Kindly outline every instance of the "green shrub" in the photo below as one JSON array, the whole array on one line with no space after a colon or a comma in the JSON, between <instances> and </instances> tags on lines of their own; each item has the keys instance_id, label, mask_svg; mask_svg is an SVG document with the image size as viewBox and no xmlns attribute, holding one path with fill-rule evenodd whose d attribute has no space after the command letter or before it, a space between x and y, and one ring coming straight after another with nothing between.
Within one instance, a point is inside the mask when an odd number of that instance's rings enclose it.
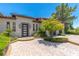
<instances>
[{"instance_id":1,"label":"green shrub","mask_svg":"<svg viewBox=\"0 0 79 59\"><path fill-rule=\"evenodd\" d=\"M0 56L3 56L3 49L0 49Z\"/></svg>"},{"instance_id":2,"label":"green shrub","mask_svg":"<svg viewBox=\"0 0 79 59\"><path fill-rule=\"evenodd\" d=\"M10 36L11 36L12 30L11 29L7 29L4 33L5 35Z\"/></svg>"},{"instance_id":3,"label":"green shrub","mask_svg":"<svg viewBox=\"0 0 79 59\"><path fill-rule=\"evenodd\" d=\"M79 32L79 28L76 28L75 30L78 34Z\"/></svg>"},{"instance_id":4,"label":"green shrub","mask_svg":"<svg viewBox=\"0 0 79 59\"><path fill-rule=\"evenodd\" d=\"M70 34L79 35L79 31L75 29L73 30L69 30L68 29L67 34Z\"/></svg>"},{"instance_id":5,"label":"green shrub","mask_svg":"<svg viewBox=\"0 0 79 59\"><path fill-rule=\"evenodd\" d=\"M0 33L0 55L3 55L3 52L5 48L9 45L10 41L10 37L7 36L2 33L1 35Z\"/></svg>"},{"instance_id":6,"label":"green shrub","mask_svg":"<svg viewBox=\"0 0 79 59\"><path fill-rule=\"evenodd\" d=\"M60 43L64 42L67 42L68 40L68 38L64 37L55 37L51 38L47 37L45 38L44 39L44 40L52 42L60 42L58 43L62 42Z\"/></svg>"},{"instance_id":7,"label":"green shrub","mask_svg":"<svg viewBox=\"0 0 79 59\"><path fill-rule=\"evenodd\" d=\"M68 29L67 34L73 34L77 31L73 30L69 30Z\"/></svg>"},{"instance_id":8,"label":"green shrub","mask_svg":"<svg viewBox=\"0 0 79 59\"><path fill-rule=\"evenodd\" d=\"M0 35L0 49L4 49L8 44L10 42L10 38L2 35Z\"/></svg>"},{"instance_id":9,"label":"green shrub","mask_svg":"<svg viewBox=\"0 0 79 59\"><path fill-rule=\"evenodd\" d=\"M11 29L7 29L2 33L0 34L6 36L8 37L11 37L12 31Z\"/></svg>"},{"instance_id":10,"label":"green shrub","mask_svg":"<svg viewBox=\"0 0 79 59\"><path fill-rule=\"evenodd\" d=\"M46 37L46 35L45 31L44 31L40 29L39 30L39 31L35 33L34 34L35 37Z\"/></svg>"}]
</instances>

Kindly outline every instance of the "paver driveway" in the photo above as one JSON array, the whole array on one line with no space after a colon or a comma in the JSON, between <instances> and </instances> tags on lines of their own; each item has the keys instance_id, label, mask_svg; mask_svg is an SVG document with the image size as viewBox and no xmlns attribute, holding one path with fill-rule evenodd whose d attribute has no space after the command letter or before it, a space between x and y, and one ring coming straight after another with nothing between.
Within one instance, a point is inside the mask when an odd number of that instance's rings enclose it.
<instances>
[{"instance_id":1,"label":"paver driveway","mask_svg":"<svg viewBox=\"0 0 79 59\"><path fill-rule=\"evenodd\" d=\"M6 55L11 56L69 56L78 55L79 57L79 46L68 43L53 43L45 41L40 38L38 39L37 39L30 41L20 41L10 44L9 48L6 54Z\"/></svg>"},{"instance_id":2,"label":"paver driveway","mask_svg":"<svg viewBox=\"0 0 79 59\"><path fill-rule=\"evenodd\" d=\"M69 41L71 41L79 44L79 35L67 35L69 39Z\"/></svg>"}]
</instances>

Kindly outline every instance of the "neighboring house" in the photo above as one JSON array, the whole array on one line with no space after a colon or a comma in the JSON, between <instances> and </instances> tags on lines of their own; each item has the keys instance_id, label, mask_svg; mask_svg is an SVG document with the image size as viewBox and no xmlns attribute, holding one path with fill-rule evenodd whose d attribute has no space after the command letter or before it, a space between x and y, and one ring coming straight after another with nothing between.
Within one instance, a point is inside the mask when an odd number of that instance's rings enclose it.
<instances>
[{"instance_id":1,"label":"neighboring house","mask_svg":"<svg viewBox=\"0 0 79 59\"><path fill-rule=\"evenodd\" d=\"M5 31L7 28L11 28L13 30L13 34L12 35L16 37L23 37L32 36L33 34L34 33L39 30L40 22L40 20L45 19L47 18L35 18L21 15L16 14L12 14L12 16L3 16L1 13L0 18L0 33Z\"/></svg>"}]
</instances>

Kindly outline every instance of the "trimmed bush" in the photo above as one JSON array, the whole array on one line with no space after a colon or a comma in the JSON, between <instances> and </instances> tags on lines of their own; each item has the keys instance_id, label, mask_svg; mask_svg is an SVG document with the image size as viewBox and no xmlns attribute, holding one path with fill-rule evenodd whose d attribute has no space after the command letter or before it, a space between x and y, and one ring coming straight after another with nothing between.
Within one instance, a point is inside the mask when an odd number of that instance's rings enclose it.
<instances>
[{"instance_id":1,"label":"trimmed bush","mask_svg":"<svg viewBox=\"0 0 79 59\"><path fill-rule=\"evenodd\" d=\"M49 38L51 37L47 37L45 38L44 39L44 40L52 42L59 42L57 43L67 42L68 40L68 38L64 37L57 37Z\"/></svg>"}]
</instances>

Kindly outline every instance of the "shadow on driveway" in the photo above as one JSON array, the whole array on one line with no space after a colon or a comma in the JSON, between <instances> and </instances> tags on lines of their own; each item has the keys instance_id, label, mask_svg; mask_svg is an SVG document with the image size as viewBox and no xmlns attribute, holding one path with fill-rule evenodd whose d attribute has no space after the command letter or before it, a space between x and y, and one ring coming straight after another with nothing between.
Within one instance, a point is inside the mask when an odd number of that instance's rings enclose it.
<instances>
[{"instance_id":1,"label":"shadow on driveway","mask_svg":"<svg viewBox=\"0 0 79 59\"><path fill-rule=\"evenodd\" d=\"M55 48L59 47L57 46L63 43L58 43L50 42L43 40L38 40L39 44L43 44L47 46L54 46Z\"/></svg>"}]
</instances>

